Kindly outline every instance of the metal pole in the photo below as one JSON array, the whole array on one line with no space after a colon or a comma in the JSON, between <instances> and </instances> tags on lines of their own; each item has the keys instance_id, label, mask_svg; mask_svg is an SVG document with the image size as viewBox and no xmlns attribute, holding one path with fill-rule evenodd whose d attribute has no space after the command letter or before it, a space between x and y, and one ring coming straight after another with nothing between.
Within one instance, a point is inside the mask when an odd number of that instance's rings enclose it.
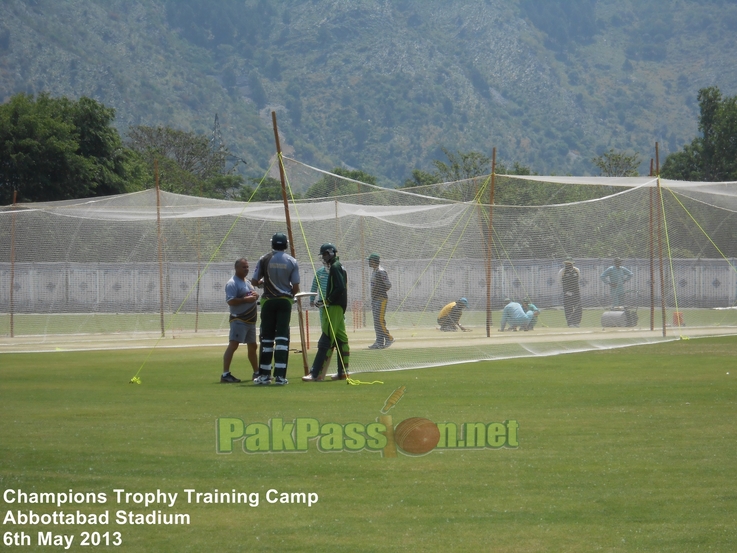
<instances>
[{"instance_id":1,"label":"metal pole","mask_svg":"<svg viewBox=\"0 0 737 553\"><path fill-rule=\"evenodd\" d=\"M654 250L654 231L653 218L654 188L650 186L649 191L649 243L650 265L650 330L654 331L655 303L655 299L654 297L655 289ZM653 160L651 157L650 170L650 176L654 176L653 164Z\"/></svg>"},{"instance_id":2,"label":"metal pole","mask_svg":"<svg viewBox=\"0 0 737 553\"><path fill-rule=\"evenodd\" d=\"M199 309L200 288L201 270L200 247L200 226L201 220L199 217L197 220L197 274L196 287L195 326L194 330L196 334L198 331Z\"/></svg>"},{"instance_id":3,"label":"metal pole","mask_svg":"<svg viewBox=\"0 0 737 553\"><path fill-rule=\"evenodd\" d=\"M364 216L360 216L360 261L362 280L361 309L361 319L360 321L362 329L366 324L366 306L368 302L366 301L367 291L366 272L363 265L366 259L365 240L365 220Z\"/></svg>"},{"instance_id":4,"label":"metal pole","mask_svg":"<svg viewBox=\"0 0 737 553\"><path fill-rule=\"evenodd\" d=\"M160 210L160 191L159 182L158 159L154 159L155 184L157 208L157 226L158 248L159 277L160 285L160 316L161 336L165 337L164 304L163 262L162 241Z\"/></svg>"},{"instance_id":5,"label":"metal pole","mask_svg":"<svg viewBox=\"0 0 737 553\"><path fill-rule=\"evenodd\" d=\"M665 285L663 259L662 232L662 223L663 213L662 192L659 171L659 153L658 144L656 141L656 164L657 186L657 197L658 203L657 207L658 219L658 236L659 258L660 285L661 297L662 323L662 333L665 338L666 335L666 316L665 293Z\"/></svg>"},{"instance_id":6,"label":"metal pole","mask_svg":"<svg viewBox=\"0 0 737 553\"><path fill-rule=\"evenodd\" d=\"M487 242L486 261L486 280L487 294L486 317L486 335L490 338L490 331L492 323L492 306L491 302L492 286L492 254L493 232L493 211L495 187L495 176L496 148L494 147L492 153L492 166L489 197L489 216Z\"/></svg>"},{"instance_id":7,"label":"metal pole","mask_svg":"<svg viewBox=\"0 0 737 553\"><path fill-rule=\"evenodd\" d=\"M296 259L296 255L292 231L286 188L286 180L278 131L276 113L272 110L272 120L279 168L281 183L281 187L286 223L291 255ZM301 298L297 298L298 319L299 325L304 374L305 376L309 374L309 369L307 355L307 348L304 324L303 312L301 302Z\"/></svg>"},{"instance_id":8,"label":"metal pole","mask_svg":"<svg viewBox=\"0 0 737 553\"><path fill-rule=\"evenodd\" d=\"M10 259L10 286L9 295L10 303L9 307L10 315L10 338L14 337L14 283L15 261L15 237L16 215L17 194L17 190L13 190L13 211L11 217L11 236Z\"/></svg>"}]
</instances>

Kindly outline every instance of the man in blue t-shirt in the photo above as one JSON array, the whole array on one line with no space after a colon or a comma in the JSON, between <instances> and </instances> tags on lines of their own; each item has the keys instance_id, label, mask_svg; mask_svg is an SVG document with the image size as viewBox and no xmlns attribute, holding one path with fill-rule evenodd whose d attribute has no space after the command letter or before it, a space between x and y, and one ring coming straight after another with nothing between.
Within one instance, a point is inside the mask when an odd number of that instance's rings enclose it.
<instances>
[{"instance_id":1,"label":"man in blue t-shirt","mask_svg":"<svg viewBox=\"0 0 737 553\"><path fill-rule=\"evenodd\" d=\"M614 258L614 264L606 269L600 277L602 281L609 285L611 289L612 307L620 307L625 305L625 297L624 284L633 278L633 273L627 268L621 265L623 261L619 258Z\"/></svg>"},{"instance_id":2,"label":"man in blue t-shirt","mask_svg":"<svg viewBox=\"0 0 737 553\"><path fill-rule=\"evenodd\" d=\"M230 368L233 356L241 342L247 344L249 361L253 371L253 379L258 375L256 327L258 294L246 277L249 270L249 263L244 257L234 262L235 273L225 286L226 302L229 306L230 318L230 330L228 346L223 357L223 373L221 377L221 383L237 383L241 381L230 373Z\"/></svg>"}]
</instances>

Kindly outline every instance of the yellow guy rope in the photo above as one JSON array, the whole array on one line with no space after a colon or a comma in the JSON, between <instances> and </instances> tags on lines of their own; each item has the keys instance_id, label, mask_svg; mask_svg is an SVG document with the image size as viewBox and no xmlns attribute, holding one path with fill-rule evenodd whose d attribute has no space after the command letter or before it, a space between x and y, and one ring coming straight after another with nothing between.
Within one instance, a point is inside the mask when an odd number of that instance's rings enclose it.
<instances>
[{"instance_id":1,"label":"yellow guy rope","mask_svg":"<svg viewBox=\"0 0 737 553\"><path fill-rule=\"evenodd\" d=\"M186 302L201 279L207 271L209 266L235 227L243 212L249 204L268 174L269 170L273 167L273 161L266 173L241 211L236 217L233 223L211 256L195 282L190 288L186 296L182 301L170 320L169 326L165 329L169 331L174 323L174 319ZM155 349L156 349L163 337L164 336L160 336L152 347L136 373L129 382L137 384L142 384L139 375Z\"/></svg>"}]
</instances>

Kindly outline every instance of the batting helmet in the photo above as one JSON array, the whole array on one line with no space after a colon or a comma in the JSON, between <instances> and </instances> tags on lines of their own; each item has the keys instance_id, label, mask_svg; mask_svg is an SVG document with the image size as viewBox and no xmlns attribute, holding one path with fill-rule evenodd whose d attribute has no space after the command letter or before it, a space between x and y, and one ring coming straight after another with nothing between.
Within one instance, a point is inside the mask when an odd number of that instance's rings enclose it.
<instances>
[{"instance_id":1,"label":"batting helmet","mask_svg":"<svg viewBox=\"0 0 737 553\"><path fill-rule=\"evenodd\" d=\"M283 233L278 232L273 235L271 241L272 249L277 250L286 250L288 242L287 236Z\"/></svg>"},{"instance_id":2,"label":"batting helmet","mask_svg":"<svg viewBox=\"0 0 737 553\"><path fill-rule=\"evenodd\" d=\"M324 243L320 248L320 255L322 255L328 252L334 255L338 252L336 248L333 244L329 243Z\"/></svg>"}]
</instances>

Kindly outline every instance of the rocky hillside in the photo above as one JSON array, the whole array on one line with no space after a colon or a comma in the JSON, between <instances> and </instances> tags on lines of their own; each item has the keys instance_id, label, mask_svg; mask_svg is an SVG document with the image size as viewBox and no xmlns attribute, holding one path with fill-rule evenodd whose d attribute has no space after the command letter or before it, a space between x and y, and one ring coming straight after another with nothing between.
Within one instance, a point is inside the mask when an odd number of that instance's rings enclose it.
<instances>
[{"instance_id":1,"label":"rocky hillside","mask_svg":"<svg viewBox=\"0 0 737 553\"><path fill-rule=\"evenodd\" d=\"M724 0L494 0L309 0L25 0L4 0L0 5L0 100L19 92L92 97L116 109L121 132L132 124L164 125L210 133L217 112L227 146L248 162L249 175L262 176L274 151L270 112L276 110L285 147L298 159L327 168L340 165L376 174L385 185L397 185L415 168L428 169L442 148L480 151L488 155L495 146L501 162L520 162L538 173L595 174L590 158L611 148L641 154L644 172L657 140L663 157L697 136L697 91L704 86L719 86L727 96L737 94L737 4Z\"/></svg>"}]
</instances>

